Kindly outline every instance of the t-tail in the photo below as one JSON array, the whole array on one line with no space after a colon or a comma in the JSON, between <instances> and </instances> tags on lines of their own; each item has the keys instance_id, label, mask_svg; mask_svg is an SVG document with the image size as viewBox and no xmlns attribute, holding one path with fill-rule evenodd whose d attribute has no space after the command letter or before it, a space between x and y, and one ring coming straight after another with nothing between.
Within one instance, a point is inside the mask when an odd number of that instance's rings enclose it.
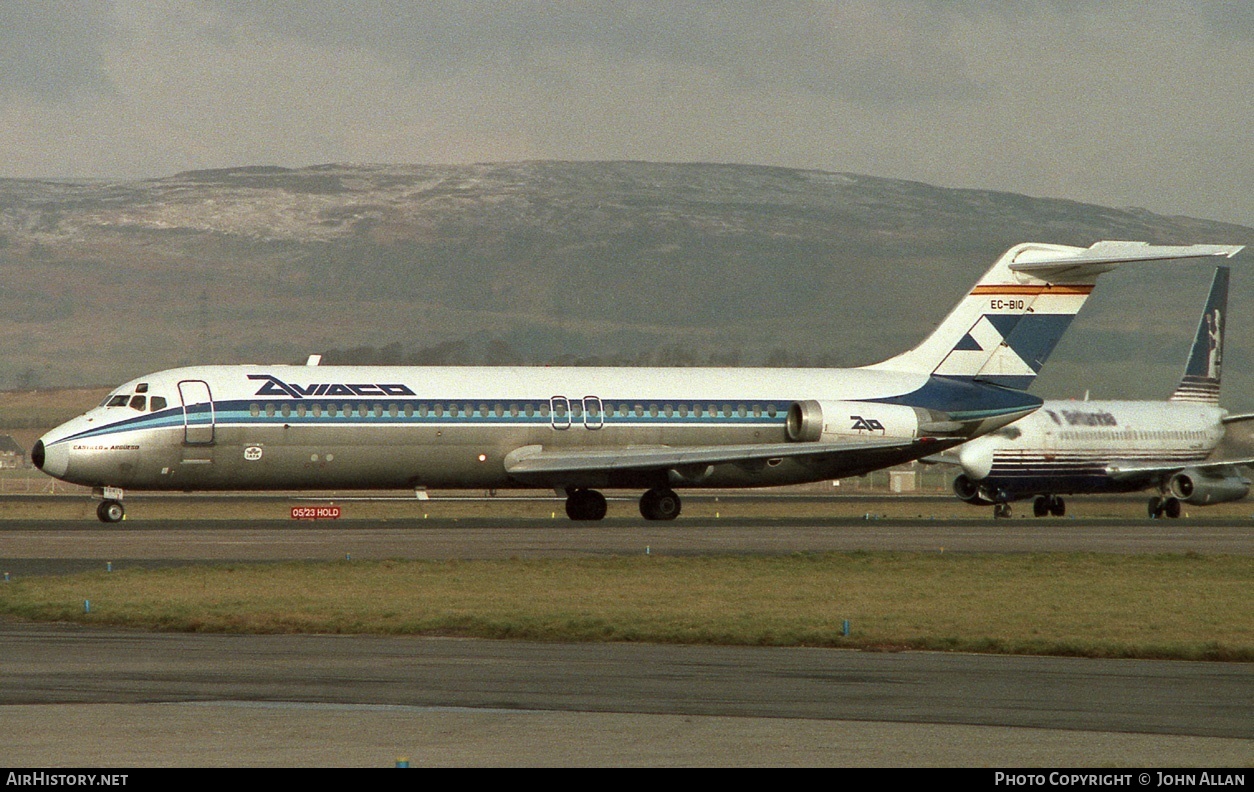
<instances>
[{"instance_id":1,"label":"t-tail","mask_svg":"<svg viewBox=\"0 0 1254 792\"><path fill-rule=\"evenodd\" d=\"M1227 310L1229 271L1228 267L1217 267L1210 291L1181 381L1169 399L1171 401L1200 403L1218 405L1220 392L1224 329Z\"/></svg>"},{"instance_id":2,"label":"t-tail","mask_svg":"<svg viewBox=\"0 0 1254 792\"><path fill-rule=\"evenodd\" d=\"M1208 245L1158 246L1142 242L1103 241L1086 248L1052 244L1026 243L1010 248L992 267L925 341L908 352L865 368L923 373L963 380L972 380L1022 390L1028 389L1067 328L1090 295L1099 275L1127 263L1235 255L1243 246Z\"/></svg>"}]
</instances>

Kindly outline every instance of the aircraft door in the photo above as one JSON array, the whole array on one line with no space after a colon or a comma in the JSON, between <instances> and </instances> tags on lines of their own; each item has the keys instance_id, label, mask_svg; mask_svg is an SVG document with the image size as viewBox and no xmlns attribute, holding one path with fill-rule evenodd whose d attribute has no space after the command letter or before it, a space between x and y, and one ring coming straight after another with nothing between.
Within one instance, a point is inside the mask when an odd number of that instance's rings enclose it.
<instances>
[{"instance_id":1,"label":"aircraft door","mask_svg":"<svg viewBox=\"0 0 1254 792\"><path fill-rule=\"evenodd\" d=\"M600 429L604 423L604 412L602 402L598 397L592 396L585 396L582 401L583 411L583 419L585 428L592 430Z\"/></svg>"},{"instance_id":2,"label":"aircraft door","mask_svg":"<svg viewBox=\"0 0 1254 792\"><path fill-rule=\"evenodd\" d=\"M550 400L550 417L552 428L558 430L565 430L570 428L572 420L570 400L563 396L553 396Z\"/></svg>"},{"instance_id":3,"label":"aircraft door","mask_svg":"<svg viewBox=\"0 0 1254 792\"><path fill-rule=\"evenodd\" d=\"M198 380L187 380L178 382L178 389L182 401L185 433L184 444L189 445L212 445L215 441L215 410L209 386L206 382Z\"/></svg>"}]
</instances>

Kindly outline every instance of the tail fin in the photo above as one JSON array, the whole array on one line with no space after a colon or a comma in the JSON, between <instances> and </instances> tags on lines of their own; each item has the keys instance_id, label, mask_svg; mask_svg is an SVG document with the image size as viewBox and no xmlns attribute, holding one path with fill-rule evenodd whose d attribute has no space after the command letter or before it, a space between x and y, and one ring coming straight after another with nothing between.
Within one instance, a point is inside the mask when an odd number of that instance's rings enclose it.
<instances>
[{"instance_id":1,"label":"tail fin","mask_svg":"<svg viewBox=\"0 0 1254 792\"><path fill-rule=\"evenodd\" d=\"M975 380L1018 389L1028 389L1063 334L1092 291L1099 275L1125 263L1234 255L1242 246L1197 245L1187 246L1155 246L1140 242L1104 241L1087 248L1026 242L1009 249L992 267L925 341L908 352L865 368L904 371Z\"/></svg>"},{"instance_id":2,"label":"tail fin","mask_svg":"<svg viewBox=\"0 0 1254 792\"><path fill-rule=\"evenodd\" d=\"M1229 278L1229 268L1220 266L1216 270L1210 292L1202 314L1182 379L1169 400L1217 405L1219 400L1223 347L1223 335L1227 309L1227 298Z\"/></svg>"}]
</instances>

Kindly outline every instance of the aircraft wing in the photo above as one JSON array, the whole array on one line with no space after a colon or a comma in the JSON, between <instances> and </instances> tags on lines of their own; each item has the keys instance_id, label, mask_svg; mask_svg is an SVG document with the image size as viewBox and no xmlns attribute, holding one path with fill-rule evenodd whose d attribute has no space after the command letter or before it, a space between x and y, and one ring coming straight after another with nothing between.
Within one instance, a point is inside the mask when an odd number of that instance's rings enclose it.
<instances>
[{"instance_id":1,"label":"aircraft wing","mask_svg":"<svg viewBox=\"0 0 1254 792\"><path fill-rule=\"evenodd\" d=\"M953 466L961 466L961 462L957 454L952 454L947 451L941 453L928 455L917 460L919 462L926 464L939 464Z\"/></svg>"},{"instance_id":2,"label":"aircraft wing","mask_svg":"<svg viewBox=\"0 0 1254 792\"><path fill-rule=\"evenodd\" d=\"M1105 468L1105 472L1113 478L1118 479L1132 478L1150 475L1174 473L1189 468L1201 470L1206 470L1227 467L1254 466L1254 457L1218 459L1186 464L1160 465L1137 463L1124 463L1116 462L1112 463Z\"/></svg>"},{"instance_id":3,"label":"aircraft wing","mask_svg":"<svg viewBox=\"0 0 1254 792\"><path fill-rule=\"evenodd\" d=\"M1240 245L1207 245L1167 246L1153 245L1143 242L1104 241L1073 253L1069 252L1063 255L1034 255L1010 264L1010 270L1027 273L1048 280L1055 280L1073 277L1086 277L1108 271L1124 263L1173 260L1215 256L1232 257L1244 248Z\"/></svg>"},{"instance_id":4,"label":"aircraft wing","mask_svg":"<svg viewBox=\"0 0 1254 792\"><path fill-rule=\"evenodd\" d=\"M521 478L547 478L556 474L651 470L691 469L695 466L735 463L753 464L783 458L819 463L838 457L855 468L863 458L869 463L888 452L917 448L922 444L940 442L927 438L922 440L865 441L838 443L798 442L759 444L695 446L690 447L646 446L563 449L546 449L541 445L522 446L506 456L505 467L508 474Z\"/></svg>"}]
</instances>

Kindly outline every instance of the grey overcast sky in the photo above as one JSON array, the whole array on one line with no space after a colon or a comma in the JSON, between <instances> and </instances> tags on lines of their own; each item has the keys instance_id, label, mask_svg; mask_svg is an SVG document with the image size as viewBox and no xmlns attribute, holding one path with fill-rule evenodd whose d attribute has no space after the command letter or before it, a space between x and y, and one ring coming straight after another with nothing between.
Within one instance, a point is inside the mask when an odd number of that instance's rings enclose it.
<instances>
[{"instance_id":1,"label":"grey overcast sky","mask_svg":"<svg viewBox=\"0 0 1254 792\"><path fill-rule=\"evenodd\" d=\"M454 163L546 159L748 163L851 172L1124 206L1254 225L1254 3L1247 0L864 0L795 3L764 0L477 1L1 0L0 16L0 177L143 178L193 169L265 164L294 167L331 162Z\"/></svg>"}]
</instances>

